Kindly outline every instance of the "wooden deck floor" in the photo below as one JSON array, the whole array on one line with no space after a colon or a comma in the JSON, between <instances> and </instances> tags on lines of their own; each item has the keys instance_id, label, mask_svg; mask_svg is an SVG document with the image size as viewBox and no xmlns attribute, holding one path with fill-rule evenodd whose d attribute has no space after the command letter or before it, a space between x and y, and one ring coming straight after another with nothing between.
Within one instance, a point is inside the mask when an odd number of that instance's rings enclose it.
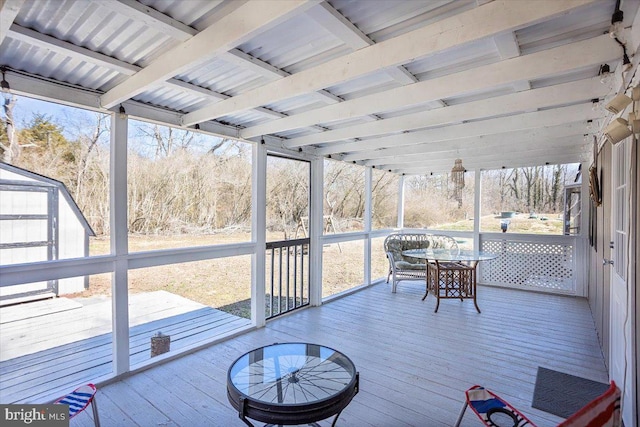
<instances>
[{"instance_id":1,"label":"wooden deck floor","mask_svg":"<svg viewBox=\"0 0 640 427\"><path fill-rule=\"evenodd\" d=\"M98 396L101 420L105 426L244 426L226 399L226 374L229 363L248 350L275 342L304 341L319 343L341 350L352 359L360 373L360 392L341 415L338 426L452 426L462 405L464 390L477 383L492 389L519 408L539 426L554 426L563 419L531 407L537 368L541 366L607 383L607 374L588 305L585 299L487 287L479 288L479 304L483 312L478 315L471 301L443 300L438 313L433 313L435 302L433 297L421 302L422 285L408 283L399 285L398 294L391 294L389 285L378 285L316 308L310 308L269 322L267 326L100 388ZM463 426L479 426L478 421L468 411ZM75 425L92 425L88 414L74 419Z\"/></svg>"},{"instance_id":2,"label":"wooden deck floor","mask_svg":"<svg viewBox=\"0 0 640 427\"><path fill-rule=\"evenodd\" d=\"M93 381L111 374L112 368L111 300L105 297L75 300L62 298L0 308L0 403L29 402L41 402L62 390L73 390L78 383ZM240 318L164 291L131 295L129 303L130 343L130 363L133 367L150 359L150 337L158 332L171 336L171 350L175 351L251 325L249 320Z\"/></svg>"}]
</instances>

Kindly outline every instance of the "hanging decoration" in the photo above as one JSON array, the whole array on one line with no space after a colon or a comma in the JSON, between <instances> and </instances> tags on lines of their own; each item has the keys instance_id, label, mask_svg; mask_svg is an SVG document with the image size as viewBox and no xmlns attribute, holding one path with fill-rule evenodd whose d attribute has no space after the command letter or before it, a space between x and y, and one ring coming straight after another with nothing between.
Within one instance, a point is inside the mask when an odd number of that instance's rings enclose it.
<instances>
[{"instance_id":1,"label":"hanging decoration","mask_svg":"<svg viewBox=\"0 0 640 427\"><path fill-rule=\"evenodd\" d=\"M461 159L456 159L453 167L451 171L451 179L453 183L454 187L454 197L458 202L458 208L462 207L462 190L465 185L464 177L465 169L463 165Z\"/></svg>"}]
</instances>

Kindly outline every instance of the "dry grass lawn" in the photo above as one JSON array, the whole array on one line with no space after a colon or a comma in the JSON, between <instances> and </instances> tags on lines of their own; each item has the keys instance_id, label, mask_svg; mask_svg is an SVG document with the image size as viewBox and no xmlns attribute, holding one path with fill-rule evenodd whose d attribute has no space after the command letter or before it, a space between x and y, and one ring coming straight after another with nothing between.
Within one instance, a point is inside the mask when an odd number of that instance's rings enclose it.
<instances>
[{"instance_id":1,"label":"dry grass lawn","mask_svg":"<svg viewBox=\"0 0 640 427\"><path fill-rule=\"evenodd\" d=\"M129 288L131 293L137 293L164 290L217 309L248 318L250 313L251 256L234 257L133 270L129 271ZM362 241L326 245L323 249L323 297L333 295L364 283L364 246ZM130 252L148 251L171 248L233 243L250 241L250 233L221 233L216 235L148 236L129 236ZM509 232L540 234L561 234L562 222L558 215L540 215L531 219L529 214L518 214L509 220ZM386 276L388 265L382 246L385 238L376 238L372 244L372 280ZM91 276L89 290L73 296L84 297L95 295L111 295L111 274ZM482 218L482 230L499 232L502 217L491 215ZM109 239L93 239L91 246L91 255L109 253ZM466 230L474 224L471 219L443 226L450 230ZM283 235L276 233L268 236L268 240L281 240Z\"/></svg>"}]
</instances>

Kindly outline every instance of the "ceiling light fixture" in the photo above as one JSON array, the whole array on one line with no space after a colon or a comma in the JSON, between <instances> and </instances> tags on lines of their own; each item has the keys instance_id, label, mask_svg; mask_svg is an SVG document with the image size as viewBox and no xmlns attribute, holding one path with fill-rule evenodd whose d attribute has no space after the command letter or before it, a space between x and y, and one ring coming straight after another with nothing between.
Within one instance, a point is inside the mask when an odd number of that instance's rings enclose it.
<instances>
[{"instance_id":1,"label":"ceiling light fixture","mask_svg":"<svg viewBox=\"0 0 640 427\"><path fill-rule=\"evenodd\" d=\"M605 63L601 65L599 71L598 75L600 76L600 82L603 84L608 84L611 79L612 73L611 75L611 70L609 65Z\"/></svg>"},{"instance_id":2,"label":"ceiling light fixture","mask_svg":"<svg viewBox=\"0 0 640 427\"><path fill-rule=\"evenodd\" d=\"M119 110L119 115L120 119L126 119L126 111L124 107L120 103Z\"/></svg>"},{"instance_id":3,"label":"ceiling light fixture","mask_svg":"<svg viewBox=\"0 0 640 427\"><path fill-rule=\"evenodd\" d=\"M623 93L620 93L613 98L606 106L605 108L609 111L615 114L622 112L632 101L632 99Z\"/></svg>"},{"instance_id":4,"label":"ceiling light fixture","mask_svg":"<svg viewBox=\"0 0 640 427\"><path fill-rule=\"evenodd\" d=\"M627 121L621 118L616 118L608 125L604 132L606 138L611 144L615 144L632 135L632 132Z\"/></svg>"},{"instance_id":5,"label":"ceiling light fixture","mask_svg":"<svg viewBox=\"0 0 640 427\"><path fill-rule=\"evenodd\" d=\"M610 36L615 39L616 38L620 39L622 37L622 33L624 28L623 23L624 16L623 12L620 8L620 0L617 0L615 10L611 18L611 25L609 31Z\"/></svg>"},{"instance_id":6,"label":"ceiling light fixture","mask_svg":"<svg viewBox=\"0 0 640 427\"><path fill-rule=\"evenodd\" d=\"M615 10L613 14L612 14L610 30L609 31L610 36L622 47L623 51L623 65L622 71L625 72L631 69L632 65L629 57L626 50L626 45L624 41L624 28L623 23L624 15L620 7L620 0L617 0Z\"/></svg>"}]
</instances>

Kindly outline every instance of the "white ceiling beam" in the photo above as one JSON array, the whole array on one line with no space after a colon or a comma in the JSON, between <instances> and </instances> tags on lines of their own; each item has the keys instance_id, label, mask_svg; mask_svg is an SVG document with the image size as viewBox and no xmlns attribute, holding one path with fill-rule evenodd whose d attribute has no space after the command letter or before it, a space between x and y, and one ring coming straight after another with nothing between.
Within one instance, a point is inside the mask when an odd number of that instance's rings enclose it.
<instances>
[{"instance_id":1,"label":"white ceiling beam","mask_svg":"<svg viewBox=\"0 0 640 427\"><path fill-rule=\"evenodd\" d=\"M483 156L477 157L468 162L463 160L463 165L468 172L479 168L486 169L490 165L497 169L503 166L514 167L513 164L517 162L523 162L522 166L531 166L557 163L558 158L563 158L565 163L581 162L585 154L584 150L578 149L569 149L562 148L555 150L542 149L523 152L519 152L519 157L505 158L500 158L488 156ZM433 172L450 171L457 157L452 157L444 158L437 161L424 163L398 164L384 164L371 167L379 170L392 171L418 169ZM521 159L533 159L530 163Z\"/></svg>"},{"instance_id":2,"label":"white ceiling beam","mask_svg":"<svg viewBox=\"0 0 640 427\"><path fill-rule=\"evenodd\" d=\"M20 73L9 72L7 77L10 82L13 93L50 102L54 102L75 107L88 109L93 111L106 112L100 105L98 93L63 84L41 77L33 77ZM181 114L131 100L123 104L128 115L138 118L167 126L182 127L180 122ZM215 135L233 138L238 138L237 128L219 123L209 122L201 125L201 129Z\"/></svg>"},{"instance_id":3,"label":"white ceiling beam","mask_svg":"<svg viewBox=\"0 0 640 427\"><path fill-rule=\"evenodd\" d=\"M202 97L206 97L209 101L224 100L229 98L229 96L208 89L200 86L194 85L190 83L175 79L171 79L166 82L172 86L182 91L190 93L194 95Z\"/></svg>"},{"instance_id":4,"label":"white ceiling beam","mask_svg":"<svg viewBox=\"0 0 640 427\"><path fill-rule=\"evenodd\" d=\"M523 135L515 135L511 141L503 140L486 141L477 139L474 143L467 141L466 145L455 144L445 148L438 145L426 146L414 154L391 155L356 163L371 166L398 164L410 165L414 163L435 162L444 160L453 162L457 157L463 159L464 164L468 160L473 161L480 157L494 157L498 159L525 156L529 153L537 150L560 151L566 151L583 150L586 146L583 135L575 134L569 129L564 136L558 131L554 132L558 135L554 137L552 132L545 140L537 139Z\"/></svg>"},{"instance_id":5,"label":"white ceiling beam","mask_svg":"<svg viewBox=\"0 0 640 427\"><path fill-rule=\"evenodd\" d=\"M508 59L520 56L521 52L514 32L508 32L494 36L494 42L501 59ZM513 83L514 90L519 92L531 89L530 81L526 80L520 80Z\"/></svg>"},{"instance_id":6,"label":"white ceiling beam","mask_svg":"<svg viewBox=\"0 0 640 427\"><path fill-rule=\"evenodd\" d=\"M143 22L147 25L182 42L186 41L198 34L197 30L165 15L134 0L118 0L102 4L117 12ZM228 52L223 52L218 56L227 62L251 71L268 79L273 80L285 77L290 74L254 57L243 52L238 49L232 49ZM324 90L317 92L317 96L323 103L332 104L343 101L342 99Z\"/></svg>"},{"instance_id":7,"label":"white ceiling beam","mask_svg":"<svg viewBox=\"0 0 640 427\"><path fill-rule=\"evenodd\" d=\"M383 163L396 162L406 162L415 161L416 156L423 154L429 154L429 156L438 156L444 153L458 153L467 157L483 154L475 150L482 150L504 155L505 150L518 149L529 147L541 148L547 146L557 146L559 141L563 138L568 138L562 141L572 140L571 145L574 144L572 137L582 145L585 131L585 123L573 123L573 124L533 130L525 132L519 131L487 136L463 138L436 143L428 143L404 147L383 149L371 154L363 163L369 166ZM343 157L342 160L350 160Z\"/></svg>"},{"instance_id":8,"label":"white ceiling beam","mask_svg":"<svg viewBox=\"0 0 640 427\"><path fill-rule=\"evenodd\" d=\"M443 171L450 171L456 158L462 158L465 170L473 170L479 167L485 169L485 165L492 165L497 168L506 167L514 167L514 163L519 162L524 166L542 165L546 162L552 163L561 156L569 162L579 161L580 156L586 153L585 149L577 145L561 146L554 148L547 147L541 148L523 149L513 148L513 154L503 155L480 150L474 155L465 157L463 153L454 153L444 156L427 156L421 161L417 155L414 161L397 163L388 162L375 165L375 169L390 170L394 171L418 169L435 172Z\"/></svg>"},{"instance_id":9,"label":"white ceiling beam","mask_svg":"<svg viewBox=\"0 0 640 427\"><path fill-rule=\"evenodd\" d=\"M319 5L309 10L307 14L332 34L354 50L360 49L375 44L372 40L338 11L326 2L324 2ZM410 84L417 82L417 78L410 73L402 66L388 68L385 72L392 78L403 85Z\"/></svg>"},{"instance_id":10,"label":"white ceiling beam","mask_svg":"<svg viewBox=\"0 0 640 427\"><path fill-rule=\"evenodd\" d=\"M303 127L318 123L329 123L333 121L356 117L367 114L394 110L422 104L430 100L446 98L482 91L494 87L521 81L540 78L614 60L619 56L615 43L609 36L603 36L499 62L409 85L346 101L338 105L325 107L287 117L283 119L244 129L241 134L246 138L261 134L269 134Z\"/></svg>"},{"instance_id":11,"label":"white ceiling beam","mask_svg":"<svg viewBox=\"0 0 640 427\"><path fill-rule=\"evenodd\" d=\"M67 85L62 84L40 77L31 77L21 73L14 73L9 71L6 76L10 82L13 93L50 102L54 102L98 112L106 112L99 104L99 94ZM181 123L181 114L135 101L131 100L122 103L130 117L177 128L184 128ZM216 122L207 122L200 125L200 131L214 136L239 139L236 127ZM278 137L265 136L266 145L280 152L289 152L281 147L281 141ZM305 149L306 153L315 154L313 149Z\"/></svg>"},{"instance_id":12,"label":"white ceiling beam","mask_svg":"<svg viewBox=\"0 0 640 427\"><path fill-rule=\"evenodd\" d=\"M10 38L21 41L46 50L54 51L79 61L88 62L101 67L129 76L133 75L143 68L90 50L55 38L15 24L13 24L7 33ZM165 82L172 87L199 96L203 96L211 102L220 101L230 98L228 95L221 94L199 86L176 79L170 79ZM287 115L276 112L263 107L259 107L254 110L274 119L280 119Z\"/></svg>"},{"instance_id":13,"label":"white ceiling beam","mask_svg":"<svg viewBox=\"0 0 640 427\"><path fill-rule=\"evenodd\" d=\"M134 0L117 0L101 3L105 6L118 13L128 16L137 21L141 21L147 25L182 42L186 41L198 34L197 30L165 15ZM290 74L237 49L233 49L228 52L221 53L220 58L239 67L244 68L271 80L286 77ZM324 90L317 92L318 99L328 104L341 103L342 99ZM255 109L261 112L269 111L271 117L276 117L276 113L271 110L260 108ZM230 97L226 96L218 99L227 99ZM285 117L283 113L278 117Z\"/></svg>"},{"instance_id":14,"label":"white ceiling beam","mask_svg":"<svg viewBox=\"0 0 640 427\"><path fill-rule=\"evenodd\" d=\"M135 0L112 0L99 2L100 6L105 7L115 12L128 17L136 22L140 22L149 27L157 30L170 37L183 42L196 35L198 31L191 27L162 13Z\"/></svg>"},{"instance_id":15,"label":"white ceiling beam","mask_svg":"<svg viewBox=\"0 0 640 427\"><path fill-rule=\"evenodd\" d=\"M197 123L235 113L258 106L264 105L335 85L384 68L401 65L432 54L460 45L547 19L594 2L596 0L541 0L534 2L524 2L504 0L497 0L485 5L439 21L427 26L340 57L282 79L243 93L223 102L200 109L184 115L185 124Z\"/></svg>"},{"instance_id":16,"label":"white ceiling beam","mask_svg":"<svg viewBox=\"0 0 640 427\"><path fill-rule=\"evenodd\" d=\"M396 150L392 149L381 150L362 161L362 164L369 166L387 163L394 163L415 161L416 156L427 154L433 158L450 153L459 153L459 156L472 157L483 154L479 151L498 153L504 157L504 152L510 152L514 147L523 148L524 145L539 148L547 146L557 146L553 141L562 138L576 137L580 145L584 144L584 124L573 124L562 128L548 129L543 129L526 134L518 133L510 133L506 135L493 135L482 138L465 138L457 140L452 140L436 144L430 143L401 148ZM567 145L575 145L574 141ZM345 161L348 159L340 158Z\"/></svg>"},{"instance_id":17,"label":"white ceiling beam","mask_svg":"<svg viewBox=\"0 0 640 427\"><path fill-rule=\"evenodd\" d=\"M499 54L502 59L508 59L520 56L520 49L514 32L510 31L508 32L496 35L493 39Z\"/></svg>"},{"instance_id":18,"label":"white ceiling beam","mask_svg":"<svg viewBox=\"0 0 640 427\"><path fill-rule=\"evenodd\" d=\"M7 35L9 29L12 25L22 6L25 0L0 0L0 43L1 45Z\"/></svg>"},{"instance_id":19,"label":"white ceiling beam","mask_svg":"<svg viewBox=\"0 0 640 427\"><path fill-rule=\"evenodd\" d=\"M57 52L75 60L86 62L126 75L130 76L141 70L141 67L124 62L117 59L88 49L21 26L17 24L12 24L6 35L13 39L21 41L45 50Z\"/></svg>"},{"instance_id":20,"label":"white ceiling beam","mask_svg":"<svg viewBox=\"0 0 640 427\"><path fill-rule=\"evenodd\" d=\"M386 73L393 79L399 83L403 85L407 85L417 83L418 79L412 74L402 66L398 66L396 67L392 67L385 70Z\"/></svg>"},{"instance_id":21,"label":"white ceiling beam","mask_svg":"<svg viewBox=\"0 0 640 427\"><path fill-rule=\"evenodd\" d=\"M198 19L197 29L201 30L215 24L217 22L224 16L251 0L235 0L231 1L225 0L208 0L206 3L210 11L205 16Z\"/></svg>"},{"instance_id":22,"label":"white ceiling beam","mask_svg":"<svg viewBox=\"0 0 640 427\"><path fill-rule=\"evenodd\" d=\"M183 91L191 93L197 96L204 96L211 102L221 101L229 98L230 96L213 91L206 88L189 83L176 79L169 79L166 83L175 88ZM286 116L286 115L263 107L259 107L252 110L277 120Z\"/></svg>"},{"instance_id":23,"label":"white ceiling beam","mask_svg":"<svg viewBox=\"0 0 640 427\"><path fill-rule=\"evenodd\" d=\"M110 108L127 99L132 98L150 88L215 56L228 51L252 37L281 23L295 14L303 12L317 2L311 1L307 2L300 0L272 0L268 2L248 2L206 29L172 49L164 53L151 62L148 66L102 95L101 102L105 108Z\"/></svg>"},{"instance_id":24,"label":"white ceiling beam","mask_svg":"<svg viewBox=\"0 0 640 427\"><path fill-rule=\"evenodd\" d=\"M377 135L384 135L404 131L452 124L464 120L474 120L490 118L538 109L551 108L584 102L594 98L602 98L608 94L608 88L601 84L598 77L593 78L496 97L401 116L329 131L323 133L294 138L286 141L285 145L289 148L354 138L371 137Z\"/></svg>"},{"instance_id":25,"label":"white ceiling beam","mask_svg":"<svg viewBox=\"0 0 640 427\"><path fill-rule=\"evenodd\" d=\"M354 50L357 50L375 44L372 40L338 11L326 2L323 2L307 11L306 14L326 29L332 34Z\"/></svg>"},{"instance_id":26,"label":"white ceiling beam","mask_svg":"<svg viewBox=\"0 0 640 427\"><path fill-rule=\"evenodd\" d=\"M560 164L576 163L580 163L584 161L584 153L551 153L546 155L532 156L520 158L500 159L487 159L481 158L470 163L465 162L465 166L468 172L478 169L483 170L498 170L503 168L510 168L529 167ZM381 170L390 170L394 173L408 175L428 175L431 173L440 173L449 172L453 165L453 159L450 163L444 162L418 166L402 167L402 164L397 168L386 168Z\"/></svg>"},{"instance_id":27,"label":"white ceiling beam","mask_svg":"<svg viewBox=\"0 0 640 427\"><path fill-rule=\"evenodd\" d=\"M599 120L602 113L592 110L590 102L571 106L486 120L398 134L389 136L344 143L340 142L317 148L318 154L323 155L342 153L348 153L342 156L349 160L360 160L368 158L366 153L392 146L396 147L461 138L468 136L475 136L495 134L512 131L532 129L548 126L552 126L584 120Z\"/></svg>"},{"instance_id":28,"label":"white ceiling beam","mask_svg":"<svg viewBox=\"0 0 640 427\"><path fill-rule=\"evenodd\" d=\"M417 131L348 143L339 143L326 147L318 148L318 153L323 155L337 153L350 153L343 156L343 160L362 160L367 158L373 153L387 147L394 147L399 148L427 143L434 143L468 137L477 137L490 135L503 134L509 132L534 130L538 128L550 127L580 121L585 124L586 120L597 120L603 114L599 111L593 111L591 102L582 104L511 116Z\"/></svg>"},{"instance_id":29,"label":"white ceiling beam","mask_svg":"<svg viewBox=\"0 0 640 427\"><path fill-rule=\"evenodd\" d=\"M291 75L287 72L258 59L238 49L233 49L228 52L221 54L220 58L227 62L248 70L265 78L272 80L288 76Z\"/></svg>"},{"instance_id":30,"label":"white ceiling beam","mask_svg":"<svg viewBox=\"0 0 640 427\"><path fill-rule=\"evenodd\" d=\"M249 70L269 80L276 80L291 75L289 73L250 55L243 52L238 49L233 49L230 51L222 54L220 58L239 67ZM319 100L328 104L333 104L344 101L342 99L325 90L320 90L313 93Z\"/></svg>"}]
</instances>

